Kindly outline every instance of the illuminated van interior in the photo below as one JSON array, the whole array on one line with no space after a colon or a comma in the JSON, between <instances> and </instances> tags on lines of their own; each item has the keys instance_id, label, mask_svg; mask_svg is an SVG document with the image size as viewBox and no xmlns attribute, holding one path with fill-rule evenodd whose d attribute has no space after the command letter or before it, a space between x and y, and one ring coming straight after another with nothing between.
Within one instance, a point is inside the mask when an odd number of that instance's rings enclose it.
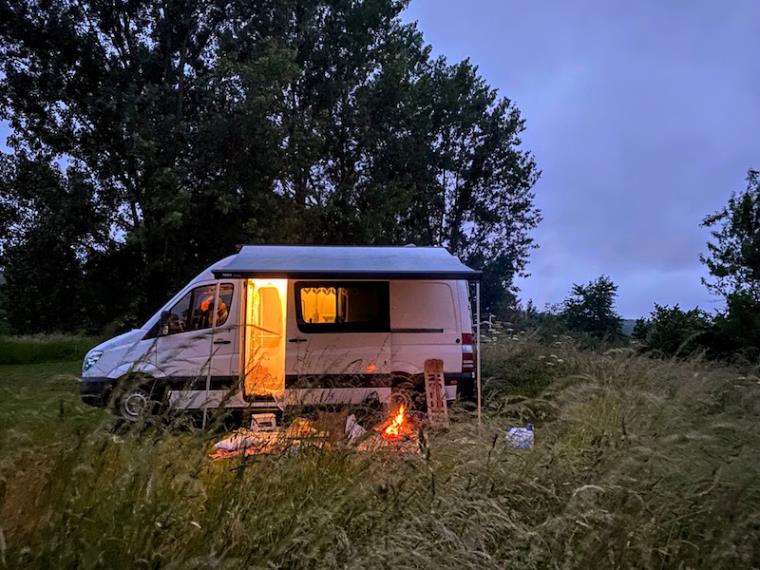
<instances>
[{"instance_id":1,"label":"illuminated van interior","mask_svg":"<svg viewBox=\"0 0 760 570\"><path fill-rule=\"evenodd\" d=\"M246 397L264 396L269 397L280 395L284 392L285 384L286 316L287 279L247 279L246 283L245 334L245 366L244 393Z\"/></svg>"}]
</instances>

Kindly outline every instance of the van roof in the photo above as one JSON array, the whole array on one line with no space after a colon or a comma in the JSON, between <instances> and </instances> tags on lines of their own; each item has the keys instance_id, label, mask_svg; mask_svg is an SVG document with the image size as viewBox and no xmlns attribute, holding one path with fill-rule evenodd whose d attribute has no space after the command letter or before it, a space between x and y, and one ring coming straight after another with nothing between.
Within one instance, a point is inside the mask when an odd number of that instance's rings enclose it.
<instances>
[{"instance_id":1,"label":"van roof","mask_svg":"<svg viewBox=\"0 0 760 570\"><path fill-rule=\"evenodd\" d=\"M230 257L228 263L212 268L215 278L277 277L282 278L405 279L451 279L480 280L481 272L468 267L442 247L388 246L340 246L246 245L235 255Z\"/></svg>"}]
</instances>

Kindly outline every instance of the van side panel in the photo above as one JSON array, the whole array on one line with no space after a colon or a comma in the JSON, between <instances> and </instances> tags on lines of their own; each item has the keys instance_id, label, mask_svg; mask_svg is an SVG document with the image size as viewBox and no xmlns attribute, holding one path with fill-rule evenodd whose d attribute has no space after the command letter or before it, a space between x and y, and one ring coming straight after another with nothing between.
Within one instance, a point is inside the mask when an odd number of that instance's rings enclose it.
<instances>
[{"instance_id":1,"label":"van side panel","mask_svg":"<svg viewBox=\"0 0 760 570\"><path fill-rule=\"evenodd\" d=\"M379 377L390 373L390 335L387 330L372 332L352 332L348 331L334 332L305 332L300 330L296 313L296 286L300 284L325 283L325 280L289 280L288 289L286 368L286 377L300 376L339 375L346 377L362 375L375 375ZM334 282L341 283L340 279Z\"/></svg>"},{"instance_id":2,"label":"van side panel","mask_svg":"<svg viewBox=\"0 0 760 570\"><path fill-rule=\"evenodd\" d=\"M392 367L392 371L410 374L423 373L425 360L434 358L443 360L445 374L461 374L462 351L461 344L461 320L459 308L459 295L455 281L399 281L390 281Z\"/></svg>"}]
</instances>

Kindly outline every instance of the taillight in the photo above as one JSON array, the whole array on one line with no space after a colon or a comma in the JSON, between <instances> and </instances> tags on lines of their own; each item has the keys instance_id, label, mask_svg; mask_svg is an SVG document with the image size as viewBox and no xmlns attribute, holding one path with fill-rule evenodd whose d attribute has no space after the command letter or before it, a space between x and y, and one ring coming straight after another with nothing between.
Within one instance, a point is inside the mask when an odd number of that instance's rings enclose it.
<instances>
[{"instance_id":1,"label":"taillight","mask_svg":"<svg viewBox=\"0 0 760 570\"><path fill-rule=\"evenodd\" d=\"M474 344L474 337L472 333L462 333L462 373L470 373L474 372L475 365Z\"/></svg>"}]
</instances>

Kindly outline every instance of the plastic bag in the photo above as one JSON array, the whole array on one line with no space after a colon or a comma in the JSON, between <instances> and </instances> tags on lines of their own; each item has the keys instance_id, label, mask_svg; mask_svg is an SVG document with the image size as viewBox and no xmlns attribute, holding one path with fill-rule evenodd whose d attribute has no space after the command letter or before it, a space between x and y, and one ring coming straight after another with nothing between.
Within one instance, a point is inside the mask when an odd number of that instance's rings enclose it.
<instances>
[{"instance_id":1,"label":"plastic bag","mask_svg":"<svg viewBox=\"0 0 760 570\"><path fill-rule=\"evenodd\" d=\"M511 444L514 447L521 449L529 449L533 447L534 439L534 433L533 424L528 424L527 427L511 427L507 429L506 436L507 442Z\"/></svg>"}]
</instances>

